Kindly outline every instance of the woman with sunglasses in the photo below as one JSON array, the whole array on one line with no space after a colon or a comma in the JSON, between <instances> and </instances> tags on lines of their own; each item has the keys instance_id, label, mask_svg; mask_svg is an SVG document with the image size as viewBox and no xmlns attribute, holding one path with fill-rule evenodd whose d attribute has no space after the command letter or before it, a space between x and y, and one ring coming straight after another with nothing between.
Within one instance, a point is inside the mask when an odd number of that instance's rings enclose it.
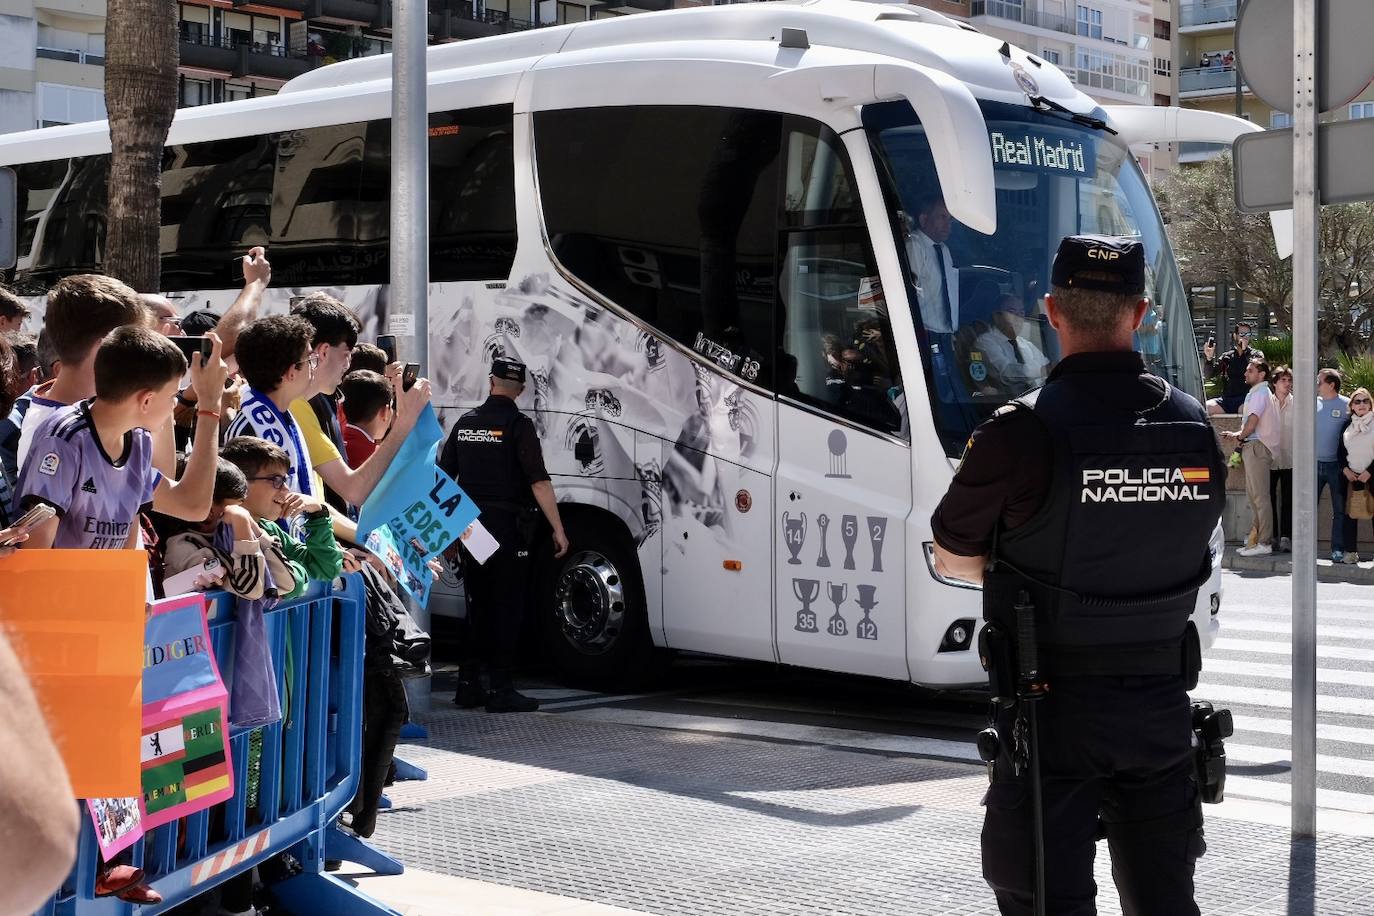
<instances>
[{"instance_id":1,"label":"woman with sunglasses","mask_svg":"<svg viewBox=\"0 0 1374 916\"><path fill-rule=\"evenodd\" d=\"M1342 472L1347 481L1351 493L1347 500L1347 515L1352 501L1360 491L1367 491L1371 486L1371 477L1374 473L1374 401L1368 388L1360 387L1352 393L1350 401L1351 416L1342 433L1341 459L1344 463ZM1359 563L1357 548L1358 520L1349 516L1346 520L1345 538L1346 550L1344 560L1347 564Z\"/></svg>"}]
</instances>

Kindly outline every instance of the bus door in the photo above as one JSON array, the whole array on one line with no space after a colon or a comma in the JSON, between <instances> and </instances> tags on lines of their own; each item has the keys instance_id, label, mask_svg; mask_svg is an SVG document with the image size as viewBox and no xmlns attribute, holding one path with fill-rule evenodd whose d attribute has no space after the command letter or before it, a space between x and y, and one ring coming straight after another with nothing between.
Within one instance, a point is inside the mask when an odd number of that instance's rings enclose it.
<instances>
[{"instance_id":1,"label":"bus door","mask_svg":"<svg viewBox=\"0 0 1374 916\"><path fill-rule=\"evenodd\" d=\"M906 521L911 509L911 456L901 373L878 272L848 159L838 136L820 124L796 118L783 133L786 155L783 223L779 235L779 378L795 379L779 385L777 464L774 485L776 640L781 663L890 678L907 679L905 616Z\"/></svg>"}]
</instances>

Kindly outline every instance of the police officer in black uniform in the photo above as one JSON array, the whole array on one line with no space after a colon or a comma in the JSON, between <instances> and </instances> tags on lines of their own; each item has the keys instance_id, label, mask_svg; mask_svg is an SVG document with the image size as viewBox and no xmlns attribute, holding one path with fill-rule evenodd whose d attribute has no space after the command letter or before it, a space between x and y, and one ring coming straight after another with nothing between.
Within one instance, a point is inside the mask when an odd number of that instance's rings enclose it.
<instances>
[{"instance_id":1,"label":"police officer in black uniform","mask_svg":"<svg viewBox=\"0 0 1374 916\"><path fill-rule=\"evenodd\" d=\"M1188 695L1200 669L1200 646L1188 619L1211 568L1209 542L1224 503L1225 462L1199 402L1147 372L1131 340L1146 311L1144 251L1135 240L1076 235L1062 240L1054 262L1047 313L1061 340L1062 359L1042 388L1003 408L974 432L949 490L932 516L937 567L949 575L983 583L985 627L979 644L993 695L989 788L982 836L983 870L1004 914L1032 914L1038 885L1045 889L1040 911L1062 916L1095 913L1094 843L1105 835L1124 912L1133 916L1183 916L1200 912L1193 900L1194 863L1205 849L1192 741L1193 716ZM1037 854L1036 811L1043 817L1043 851Z\"/></svg>"},{"instance_id":2,"label":"police officer in black uniform","mask_svg":"<svg viewBox=\"0 0 1374 916\"><path fill-rule=\"evenodd\" d=\"M539 701L516 692L512 682L512 669L531 578L531 556L540 528L540 512L551 528L557 558L567 553L568 544L533 422L520 412L515 402L525 388L526 366L513 360L497 358L492 362L489 397L482 405L462 416L450 433L440 457L440 467L462 486L481 509L480 519L501 547L481 565L460 547L468 606L468 620L455 703L469 709L485 703L487 712L534 711Z\"/></svg>"}]
</instances>

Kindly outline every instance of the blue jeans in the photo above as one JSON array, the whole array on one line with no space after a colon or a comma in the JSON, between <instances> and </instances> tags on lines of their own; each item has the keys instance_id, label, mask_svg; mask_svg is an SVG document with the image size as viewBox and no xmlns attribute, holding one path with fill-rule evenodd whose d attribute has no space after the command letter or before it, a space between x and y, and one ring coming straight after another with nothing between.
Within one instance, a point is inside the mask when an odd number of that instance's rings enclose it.
<instances>
[{"instance_id":1,"label":"blue jeans","mask_svg":"<svg viewBox=\"0 0 1374 916\"><path fill-rule=\"evenodd\" d=\"M1331 536L1331 548L1333 552L1352 550L1356 549L1352 522L1346 516L1345 508L1347 488L1347 482L1342 472L1341 465L1338 461L1318 461L1316 501L1319 503L1323 487L1330 487L1333 514ZM1347 539L1347 533L1353 535Z\"/></svg>"}]
</instances>

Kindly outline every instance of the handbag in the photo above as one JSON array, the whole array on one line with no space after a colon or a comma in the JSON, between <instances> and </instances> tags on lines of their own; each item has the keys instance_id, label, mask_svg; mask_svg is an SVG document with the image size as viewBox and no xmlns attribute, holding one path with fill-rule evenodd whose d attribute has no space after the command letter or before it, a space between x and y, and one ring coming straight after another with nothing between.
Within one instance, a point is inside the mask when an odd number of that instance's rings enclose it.
<instances>
[{"instance_id":1,"label":"handbag","mask_svg":"<svg viewBox=\"0 0 1374 916\"><path fill-rule=\"evenodd\" d=\"M1348 491L1346 503L1346 514L1353 519L1374 519L1374 491L1361 482L1351 481L1348 485Z\"/></svg>"}]
</instances>

